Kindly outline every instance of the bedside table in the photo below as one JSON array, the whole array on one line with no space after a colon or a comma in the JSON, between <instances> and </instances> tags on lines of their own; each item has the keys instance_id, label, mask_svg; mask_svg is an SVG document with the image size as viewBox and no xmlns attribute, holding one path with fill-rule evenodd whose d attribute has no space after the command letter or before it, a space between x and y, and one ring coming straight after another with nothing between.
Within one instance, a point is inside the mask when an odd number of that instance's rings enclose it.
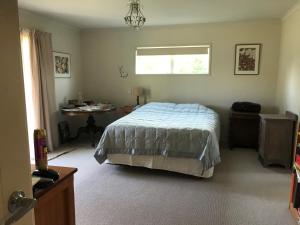
<instances>
[{"instance_id":1,"label":"bedside table","mask_svg":"<svg viewBox=\"0 0 300 225\"><path fill-rule=\"evenodd\" d=\"M292 163L294 142L295 134L296 129L297 115L290 113L284 114L260 114L261 120L260 125L259 148L259 158L264 166L272 164L278 164L286 167L287 168L291 168Z\"/></svg>"},{"instance_id":2,"label":"bedside table","mask_svg":"<svg viewBox=\"0 0 300 225\"><path fill-rule=\"evenodd\" d=\"M134 106L132 105L125 105L127 106L123 106L119 108L120 113L124 115L126 115L132 112L133 110L134 112Z\"/></svg>"}]
</instances>

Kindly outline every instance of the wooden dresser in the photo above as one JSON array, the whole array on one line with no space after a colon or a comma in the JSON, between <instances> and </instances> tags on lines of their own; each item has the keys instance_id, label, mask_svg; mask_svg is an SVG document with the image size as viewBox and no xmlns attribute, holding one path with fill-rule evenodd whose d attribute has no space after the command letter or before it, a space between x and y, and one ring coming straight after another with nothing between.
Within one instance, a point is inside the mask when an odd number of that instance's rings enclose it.
<instances>
[{"instance_id":1,"label":"wooden dresser","mask_svg":"<svg viewBox=\"0 0 300 225\"><path fill-rule=\"evenodd\" d=\"M76 168L60 167L50 166L48 167L55 170L60 173L60 178L53 185L48 188L38 191L34 193L34 197L38 200L34 210L35 214L35 225L75 225L75 215L74 192L74 187L73 183L74 179L74 174L77 170Z\"/></svg>"},{"instance_id":2,"label":"wooden dresser","mask_svg":"<svg viewBox=\"0 0 300 225\"><path fill-rule=\"evenodd\" d=\"M264 166L275 164L281 165L287 168L291 168L293 154L295 126L296 126L297 116L288 112L287 114L260 114L261 120L260 126L259 147L259 156L261 161Z\"/></svg>"}]
</instances>

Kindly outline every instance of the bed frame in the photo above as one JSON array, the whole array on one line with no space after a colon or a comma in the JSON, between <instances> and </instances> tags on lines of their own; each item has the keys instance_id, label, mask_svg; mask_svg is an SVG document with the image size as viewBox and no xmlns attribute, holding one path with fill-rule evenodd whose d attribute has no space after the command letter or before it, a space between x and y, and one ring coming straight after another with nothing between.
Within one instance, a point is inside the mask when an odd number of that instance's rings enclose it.
<instances>
[{"instance_id":1,"label":"bed frame","mask_svg":"<svg viewBox=\"0 0 300 225\"><path fill-rule=\"evenodd\" d=\"M213 176L214 167L211 168L203 172L203 166L200 160L195 159L185 158L181 158L158 156L135 155L119 154L108 154L107 157L106 163L126 165L140 167L144 167L152 169L156 169L169 171L176 172L189 175L205 178L209 178Z\"/></svg>"}]
</instances>

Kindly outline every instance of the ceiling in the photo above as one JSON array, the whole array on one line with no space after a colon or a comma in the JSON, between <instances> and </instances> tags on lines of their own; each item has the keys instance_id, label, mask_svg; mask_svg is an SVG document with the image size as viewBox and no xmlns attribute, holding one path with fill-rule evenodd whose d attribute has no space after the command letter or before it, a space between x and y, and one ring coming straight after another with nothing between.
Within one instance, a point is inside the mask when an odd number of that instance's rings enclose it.
<instances>
[{"instance_id":1,"label":"ceiling","mask_svg":"<svg viewBox=\"0 0 300 225\"><path fill-rule=\"evenodd\" d=\"M147 26L199 23L234 21L264 19L269 19L280 18L286 14L290 8L298 2L298 0L142 0L143 12L147 19L146 24ZM125 26L123 19L128 10L128 0L18 0L20 8L57 18L61 20L81 28L121 27Z\"/></svg>"}]
</instances>

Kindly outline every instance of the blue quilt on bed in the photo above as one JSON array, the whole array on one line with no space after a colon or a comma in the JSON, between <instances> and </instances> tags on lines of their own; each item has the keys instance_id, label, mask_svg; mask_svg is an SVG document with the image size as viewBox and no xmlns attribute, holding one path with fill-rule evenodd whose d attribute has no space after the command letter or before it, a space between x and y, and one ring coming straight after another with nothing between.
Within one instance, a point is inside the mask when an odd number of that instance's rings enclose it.
<instances>
[{"instance_id":1,"label":"blue quilt on bed","mask_svg":"<svg viewBox=\"0 0 300 225\"><path fill-rule=\"evenodd\" d=\"M218 114L212 110L204 106L197 104L185 104L163 103L157 103L153 102L145 105L137 109L128 115L118 120L107 126L96 149L95 158L101 164L106 160L107 154L121 154L144 155L159 155L167 157L177 157L194 158L200 160L203 165L203 169L206 170L214 166L220 162L219 143L218 144L220 127Z\"/></svg>"}]
</instances>

